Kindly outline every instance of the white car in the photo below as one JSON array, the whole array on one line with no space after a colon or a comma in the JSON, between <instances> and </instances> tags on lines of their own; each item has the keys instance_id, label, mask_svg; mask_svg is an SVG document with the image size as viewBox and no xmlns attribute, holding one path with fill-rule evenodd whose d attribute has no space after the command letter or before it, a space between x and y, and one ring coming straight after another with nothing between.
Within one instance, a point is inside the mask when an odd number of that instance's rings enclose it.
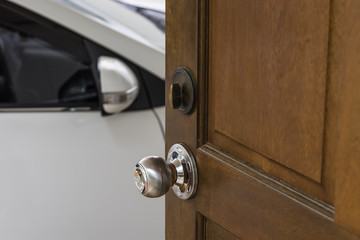
<instances>
[{"instance_id":1,"label":"white car","mask_svg":"<svg viewBox=\"0 0 360 240\"><path fill-rule=\"evenodd\" d=\"M164 86L165 66L164 1L154 0L138 1L94 0L12 0L0 1L0 240L75 240L146 239L164 239L165 225L164 198L150 200L143 197L136 188L133 181L134 164L144 156L156 154L164 156Z\"/></svg>"}]
</instances>

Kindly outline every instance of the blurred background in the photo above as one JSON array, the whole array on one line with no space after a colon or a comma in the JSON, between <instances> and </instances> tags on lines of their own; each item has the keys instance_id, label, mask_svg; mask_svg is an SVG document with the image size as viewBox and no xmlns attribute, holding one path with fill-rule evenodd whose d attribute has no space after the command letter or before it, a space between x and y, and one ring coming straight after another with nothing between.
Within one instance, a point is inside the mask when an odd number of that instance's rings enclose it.
<instances>
[{"instance_id":1,"label":"blurred background","mask_svg":"<svg viewBox=\"0 0 360 240\"><path fill-rule=\"evenodd\" d=\"M164 156L164 118L165 36L165 0L12 0L0 2L0 240L113 239L164 239L165 225L164 197L157 199L145 199L136 189L133 179L134 166L141 157L155 154Z\"/></svg>"}]
</instances>

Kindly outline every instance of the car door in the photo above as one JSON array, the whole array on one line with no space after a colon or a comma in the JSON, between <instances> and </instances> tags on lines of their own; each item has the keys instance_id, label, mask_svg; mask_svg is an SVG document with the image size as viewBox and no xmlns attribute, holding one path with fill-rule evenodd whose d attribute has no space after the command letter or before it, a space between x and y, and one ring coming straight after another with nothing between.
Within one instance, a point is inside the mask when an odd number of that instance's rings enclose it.
<instances>
[{"instance_id":1,"label":"car door","mask_svg":"<svg viewBox=\"0 0 360 240\"><path fill-rule=\"evenodd\" d=\"M360 225L359 157L357 153L360 147L359 72L360 56L358 50L360 46L359 1L298 1L253 1L185 0L181 1L167 1L167 34L166 91L168 96L174 70L182 66L187 67L194 77L197 87L197 102L194 112L186 116L166 102L166 150L176 143L185 143L196 157L199 181L197 194L190 200L181 200L171 191L166 198L166 239L359 239Z\"/></svg>"},{"instance_id":2,"label":"car door","mask_svg":"<svg viewBox=\"0 0 360 240\"><path fill-rule=\"evenodd\" d=\"M130 239L138 229L138 224L143 225L144 232L138 232L136 236L144 238L164 239L164 199L152 202L145 201L133 187L131 172L133 168L133 160L152 152L163 153L164 142L162 125L164 108L161 103L161 94L164 82L135 64L105 48L61 26L16 5L3 1L0 5L0 154L0 239ZM140 89L137 98L126 111L109 116L103 108L103 103L100 77L97 61L101 56L111 57L127 64L138 78ZM155 222L146 217L138 218L145 213L160 220Z\"/></svg>"}]
</instances>

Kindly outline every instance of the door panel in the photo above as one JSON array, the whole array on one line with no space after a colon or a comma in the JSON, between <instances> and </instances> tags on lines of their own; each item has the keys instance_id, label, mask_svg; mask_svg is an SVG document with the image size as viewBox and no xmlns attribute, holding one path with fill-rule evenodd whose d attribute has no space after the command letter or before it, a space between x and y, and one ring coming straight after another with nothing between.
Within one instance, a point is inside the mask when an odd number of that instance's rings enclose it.
<instances>
[{"instance_id":1,"label":"door panel","mask_svg":"<svg viewBox=\"0 0 360 240\"><path fill-rule=\"evenodd\" d=\"M11 240L44 240L85 239L90 240L109 239L152 239L161 240L165 238L164 204L165 200L149 201L140 195L133 184L131 171L133 167L133 160L149 154L163 154L163 139L158 121L151 109L140 111L130 111L108 117L101 117L98 111L76 112L1 112L0 123L1 136L0 141L0 240Z\"/></svg>"},{"instance_id":2,"label":"door panel","mask_svg":"<svg viewBox=\"0 0 360 240\"><path fill-rule=\"evenodd\" d=\"M209 19L207 36L204 44L208 44L209 98L209 114L208 141L237 157L259 167L263 170L332 205L334 192L332 180L334 168L332 155L327 153L331 148L326 144L332 140L332 131L325 128L325 122L332 121L334 111L329 113L325 111L326 102L333 100L326 93L334 89L328 88L328 74L333 73L329 65L328 46L332 36L329 31L331 5L329 1L269 1L265 4L261 1L210 1L206 3L209 11L205 18Z\"/></svg>"},{"instance_id":3,"label":"door panel","mask_svg":"<svg viewBox=\"0 0 360 240\"><path fill-rule=\"evenodd\" d=\"M166 239L210 239L214 238L263 239L359 239L360 229L360 194L355 183L359 183L360 164L359 157L355 154L360 147L359 129L360 109L355 105L360 91L360 73L355 66L360 65L360 54L354 55L360 47L360 14L360 1L330 1L326 0L306 1L197 0L184 0L180 2L167 1L167 36L166 87L167 93L171 83L171 74L178 66L186 66L193 73L198 89L198 99L195 111L186 116L171 108L167 100L166 117L166 150L174 143L183 142L193 151L198 165L199 177L198 192L192 200L180 201L172 192L166 195Z\"/></svg>"},{"instance_id":4,"label":"door panel","mask_svg":"<svg viewBox=\"0 0 360 240\"><path fill-rule=\"evenodd\" d=\"M300 1L296 0L268 1L229 1L211 0L209 4L209 57L210 99L213 99L210 117L214 118L213 123L210 128L211 133L224 135L280 164L308 177L317 182L321 182L322 155L323 145L327 62L327 54L329 30L329 1Z\"/></svg>"},{"instance_id":5,"label":"door panel","mask_svg":"<svg viewBox=\"0 0 360 240\"><path fill-rule=\"evenodd\" d=\"M241 239L338 239L349 239L356 238L342 229L331 221L332 216L328 214L327 208L306 198L308 197L291 191L293 190L286 185L282 185L265 175L258 172L244 163L237 162L238 160L227 156L213 147L206 145L198 149L197 154L197 160L198 168L202 170L199 179L200 184L196 198L195 207L197 211L225 229Z\"/></svg>"}]
</instances>

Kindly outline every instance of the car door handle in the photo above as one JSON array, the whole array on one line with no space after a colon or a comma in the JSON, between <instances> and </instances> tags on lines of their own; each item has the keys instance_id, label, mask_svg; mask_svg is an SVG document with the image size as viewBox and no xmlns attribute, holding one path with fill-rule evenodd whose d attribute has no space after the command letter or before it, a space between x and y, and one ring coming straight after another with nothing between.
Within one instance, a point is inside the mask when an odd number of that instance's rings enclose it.
<instances>
[{"instance_id":1,"label":"car door handle","mask_svg":"<svg viewBox=\"0 0 360 240\"><path fill-rule=\"evenodd\" d=\"M175 144L170 148L166 162L163 158L155 156L149 156L142 159L135 166L134 177L135 185L142 195L152 198L160 197L168 192L171 187L175 194L181 199L188 199L194 196L197 189L198 179L196 162L190 150L183 144Z\"/></svg>"}]
</instances>

